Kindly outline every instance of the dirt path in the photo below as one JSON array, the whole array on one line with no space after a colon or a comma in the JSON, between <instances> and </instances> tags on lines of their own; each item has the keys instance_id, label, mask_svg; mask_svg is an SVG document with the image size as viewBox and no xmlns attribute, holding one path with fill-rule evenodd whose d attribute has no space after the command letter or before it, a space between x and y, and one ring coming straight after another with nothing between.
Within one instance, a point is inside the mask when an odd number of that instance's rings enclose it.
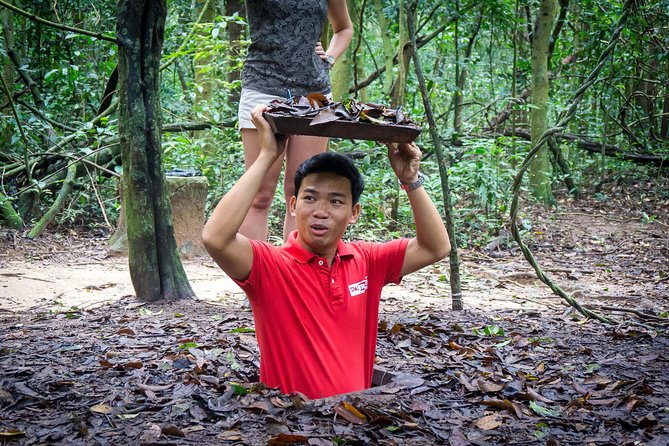
<instances>
[{"instance_id":1,"label":"dirt path","mask_svg":"<svg viewBox=\"0 0 669 446\"><path fill-rule=\"evenodd\" d=\"M536 224L525 236L543 270L570 295L599 307L626 306L638 310L660 313L663 307L666 311L669 285L669 227L660 221L644 224L639 220L612 218L605 212L581 212L576 211L535 218ZM125 257L110 257L107 252L106 237L75 234L71 231L66 234L52 234L37 241L19 240L14 232L0 232L0 309L13 312L32 311L63 311L72 307L89 308L134 295ZM502 237L488 249L481 251L461 251L462 264L463 296L466 308L479 309L540 308L563 312L565 304L537 279L534 271L521 255L509 237ZM243 294L207 256L183 261L191 285L200 300L223 303L227 301L238 303L244 299ZM405 296L411 300L438 299L445 310L450 307L447 261L404 278L402 285L386 287L384 295Z\"/></svg>"}]
</instances>

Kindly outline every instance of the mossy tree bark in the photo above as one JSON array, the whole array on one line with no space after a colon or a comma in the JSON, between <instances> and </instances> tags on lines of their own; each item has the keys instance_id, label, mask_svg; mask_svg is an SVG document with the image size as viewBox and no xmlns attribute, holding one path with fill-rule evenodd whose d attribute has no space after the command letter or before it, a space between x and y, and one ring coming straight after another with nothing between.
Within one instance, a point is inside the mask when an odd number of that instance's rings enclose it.
<instances>
[{"instance_id":1,"label":"mossy tree bark","mask_svg":"<svg viewBox=\"0 0 669 446\"><path fill-rule=\"evenodd\" d=\"M119 134L123 166L123 188L125 199L129 246L129 266L131 278L137 297L145 301L172 300L194 296L177 252L171 217L171 210L165 183L160 135L159 70L164 34L166 11L165 0L120 0L117 4L117 37L119 41Z\"/></svg>"},{"instance_id":2,"label":"mossy tree bark","mask_svg":"<svg viewBox=\"0 0 669 446\"><path fill-rule=\"evenodd\" d=\"M0 8L0 25L3 31L3 49L6 53L13 45L13 14L11 10L4 8ZM6 153L10 153L13 131L11 125L4 124L0 126L0 152ZM11 62L6 58L0 58L0 75L2 75L10 90L13 91L13 82L14 72ZM0 89L0 103L5 104L11 99L4 94L4 89Z\"/></svg>"},{"instance_id":3,"label":"mossy tree bark","mask_svg":"<svg viewBox=\"0 0 669 446\"><path fill-rule=\"evenodd\" d=\"M24 224L19 214L15 211L13 207L10 199L5 196L0 189L0 225L19 230L23 228Z\"/></svg>"},{"instance_id":4,"label":"mossy tree bark","mask_svg":"<svg viewBox=\"0 0 669 446\"><path fill-rule=\"evenodd\" d=\"M408 72L411 61L413 51L408 32L409 27L408 18L414 15L408 15L406 10L407 4L407 0L400 0L399 5L399 23L398 66L397 75L392 90L392 99L391 103L393 107L403 106L405 102L406 90L406 83L408 76Z\"/></svg>"},{"instance_id":5,"label":"mossy tree bark","mask_svg":"<svg viewBox=\"0 0 669 446\"><path fill-rule=\"evenodd\" d=\"M390 91L392 86L394 58L395 52L387 23L386 17L383 8L383 4L381 0L374 0L374 6L383 44L383 51L385 67L383 82L383 92L387 95Z\"/></svg>"},{"instance_id":6,"label":"mossy tree bark","mask_svg":"<svg viewBox=\"0 0 669 446\"><path fill-rule=\"evenodd\" d=\"M532 42L532 107L530 115L531 125L532 145L534 145L548 128L548 104L549 92L548 61L550 40L557 9L557 0L541 0L541 2L535 23ZM544 146L537 154L531 164L529 172L530 188L532 193L535 198L546 204L551 204L554 200L551 188L550 175L551 166L548 147Z\"/></svg>"},{"instance_id":7,"label":"mossy tree bark","mask_svg":"<svg viewBox=\"0 0 669 446\"><path fill-rule=\"evenodd\" d=\"M330 74L332 86L332 93L334 101L342 101L348 99L349 95L349 89L352 83L354 71L357 65L354 62L354 50L357 39L361 39L360 32L354 32L353 40L332 69ZM358 23L358 12L355 0L347 0L347 6L351 19L355 25Z\"/></svg>"}]
</instances>

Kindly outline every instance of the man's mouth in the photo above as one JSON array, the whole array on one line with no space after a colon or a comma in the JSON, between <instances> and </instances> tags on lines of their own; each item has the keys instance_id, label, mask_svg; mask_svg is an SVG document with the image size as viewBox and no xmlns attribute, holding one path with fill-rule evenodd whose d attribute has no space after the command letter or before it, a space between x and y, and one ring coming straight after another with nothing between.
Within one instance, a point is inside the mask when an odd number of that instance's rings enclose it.
<instances>
[{"instance_id":1,"label":"man's mouth","mask_svg":"<svg viewBox=\"0 0 669 446\"><path fill-rule=\"evenodd\" d=\"M320 224L312 224L310 227L313 233L317 235L321 235L327 232L328 228L327 226Z\"/></svg>"}]
</instances>

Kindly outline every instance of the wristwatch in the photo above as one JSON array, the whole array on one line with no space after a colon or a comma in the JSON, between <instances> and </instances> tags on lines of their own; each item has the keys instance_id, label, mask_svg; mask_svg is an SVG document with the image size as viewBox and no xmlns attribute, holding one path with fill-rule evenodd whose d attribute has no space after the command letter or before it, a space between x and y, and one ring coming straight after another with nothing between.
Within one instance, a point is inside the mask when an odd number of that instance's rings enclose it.
<instances>
[{"instance_id":1,"label":"wristwatch","mask_svg":"<svg viewBox=\"0 0 669 446\"><path fill-rule=\"evenodd\" d=\"M326 55L326 59L327 61L330 65L332 68L335 63L335 57L331 55L327 54L329 55Z\"/></svg>"},{"instance_id":2,"label":"wristwatch","mask_svg":"<svg viewBox=\"0 0 669 446\"><path fill-rule=\"evenodd\" d=\"M406 183L400 180L399 183L400 183L400 187L407 192L412 191L422 186L424 182L425 178L425 176L420 172L418 172L417 177L418 177L416 181L412 183Z\"/></svg>"}]
</instances>

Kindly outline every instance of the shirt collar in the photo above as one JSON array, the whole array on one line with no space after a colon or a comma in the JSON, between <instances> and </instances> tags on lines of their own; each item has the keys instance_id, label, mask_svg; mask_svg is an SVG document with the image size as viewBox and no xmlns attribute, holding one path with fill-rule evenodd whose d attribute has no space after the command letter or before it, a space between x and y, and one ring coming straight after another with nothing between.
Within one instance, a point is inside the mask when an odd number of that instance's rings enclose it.
<instances>
[{"instance_id":1,"label":"shirt collar","mask_svg":"<svg viewBox=\"0 0 669 446\"><path fill-rule=\"evenodd\" d=\"M308 263L310 260L319 256L305 249L297 240L297 231L295 230L290 233L286 242L282 246L281 248L288 253L300 263ZM337 249L337 255L341 258L350 257L354 257L354 252L347 244L340 240Z\"/></svg>"}]
</instances>

